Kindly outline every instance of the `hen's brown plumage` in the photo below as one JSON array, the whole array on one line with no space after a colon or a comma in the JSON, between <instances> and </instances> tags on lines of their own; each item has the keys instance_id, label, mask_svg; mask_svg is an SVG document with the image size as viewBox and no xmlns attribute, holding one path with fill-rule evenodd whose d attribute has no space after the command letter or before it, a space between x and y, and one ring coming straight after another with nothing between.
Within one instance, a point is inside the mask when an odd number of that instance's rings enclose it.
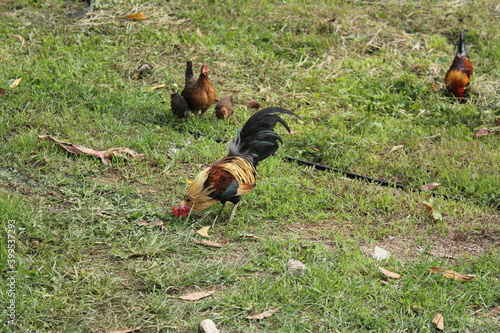
<instances>
[{"instance_id":1,"label":"hen's brown plumage","mask_svg":"<svg viewBox=\"0 0 500 333\"><path fill-rule=\"evenodd\" d=\"M215 109L215 113L217 118L221 119L225 119L229 118L232 114L234 109L232 101L233 101L233 97L231 96L227 96L217 102Z\"/></svg>"},{"instance_id":2,"label":"hen's brown plumage","mask_svg":"<svg viewBox=\"0 0 500 333\"><path fill-rule=\"evenodd\" d=\"M193 70L191 61L187 61L185 76L185 85L181 95L185 99L189 106L190 110L195 111L200 111L203 113L213 104L216 98L216 91L212 84L208 75L208 67L203 62L198 79L194 78Z\"/></svg>"},{"instance_id":3,"label":"hen's brown plumage","mask_svg":"<svg viewBox=\"0 0 500 333\"><path fill-rule=\"evenodd\" d=\"M173 207L173 213L177 216L183 216L188 215L190 211L200 211L208 208L218 202L222 202L224 207L227 202L232 202L234 206L229 218L232 219L241 196L254 188L256 184L256 167L258 163L273 154L279 148L278 141L282 140L274 131L275 124L279 122L289 131L290 129L285 121L277 115L281 113L296 115L291 111L281 108L274 107L264 109L254 114L246 123L235 139L228 144L228 154L223 158L213 163L198 174L189 187L179 207Z\"/></svg>"},{"instance_id":4,"label":"hen's brown plumage","mask_svg":"<svg viewBox=\"0 0 500 333\"><path fill-rule=\"evenodd\" d=\"M457 50L456 55L451 66L446 74L445 79L445 83L448 90L455 96L460 98L464 98L466 94L465 89L469 85L471 77L473 73L473 67L471 62L467 54L466 49L464 37L466 30L460 32L459 40L457 44Z\"/></svg>"}]
</instances>

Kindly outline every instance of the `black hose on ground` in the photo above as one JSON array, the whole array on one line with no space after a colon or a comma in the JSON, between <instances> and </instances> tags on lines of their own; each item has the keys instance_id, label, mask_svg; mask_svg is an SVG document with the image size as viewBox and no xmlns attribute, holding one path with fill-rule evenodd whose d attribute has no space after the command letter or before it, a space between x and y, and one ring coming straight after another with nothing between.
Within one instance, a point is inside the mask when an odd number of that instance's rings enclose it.
<instances>
[{"instance_id":1,"label":"black hose on ground","mask_svg":"<svg viewBox=\"0 0 500 333\"><path fill-rule=\"evenodd\" d=\"M424 191L422 189L414 188L401 184L366 176L361 175L346 171L330 167L320 164L299 159L289 156L283 156L276 154L278 156L289 162L294 162L298 164L313 167L317 170L324 171L330 171L344 175L346 178L364 181L368 183L376 184L380 186L396 188L406 191L417 192L419 193ZM444 194L436 192L430 192L428 193L435 197L440 197L449 200L475 202L473 203L483 204L494 207L500 211L500 203L492 202L483 202L476 200L469 199L465 197L461 197ZM155 121L154 124L168 125L179 132L184 133L186 132L198 138L201 137L208 137L207 135L196 131L187 130L176 125L162 122ZM227 143L228 140L216 137L212 137L213 140L219 143Z\"/></svg>"}]
</instances>

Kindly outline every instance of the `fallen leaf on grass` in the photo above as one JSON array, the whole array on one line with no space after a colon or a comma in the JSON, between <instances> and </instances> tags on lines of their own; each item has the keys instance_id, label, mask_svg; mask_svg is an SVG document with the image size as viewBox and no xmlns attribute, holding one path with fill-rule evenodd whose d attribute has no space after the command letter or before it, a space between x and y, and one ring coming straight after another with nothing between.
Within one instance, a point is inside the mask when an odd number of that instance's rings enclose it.
<instances>
[{"instance_id":1,"label":"fallen leaf on grass","mask_svg":"<svg viewBox=\"0 0 500 333\"><path fill-rule=\"evenodd\" d=\"M260 239L259 237L251 234L245 234L247 235L242 235L238 236L239 238L252 239Z\"/></svg>"},{"instance_id":2,"label":"fallen leaf on grass","mask_svg":"<svg viewBox=\"0 0 500 333\"><path fill-rule=\"evenodd\" d=\"M191 293L178 297L180 299L188 301L196 301L212 295L216 291L210 291L208 292L197 292Z\"/></svg>"},{"instance_id":3,"label":"fallen leaf on grass","mask_svg":"<svg viewBox=\"0 0 500 333\"><path fill-rule=\"evenodd\" d=\"M165 227L163 221L160 219L158 218L156 219L148 225L148 228L150 228L158 226L163 230Z\"/></svg>"},{"instance_id":4,"label":"fallen leaf on grass","mask_svg":"<svg viewBox=\"0 0 500 333\"><path fill-rule=\"evenodd\" d=\"M126 16L127 19L139 21L146 20L147 18L143 11L138 13L132 14Z\"/></svg>"},{"instance_id":5,"label":"fallen leaf on grass","mask_svg":"<svg viewBox=\"0 0 500 333\"><path fill-rule=\"evenodd\" d=\"M19 79L15 79L9 86L9 88L12 88L10 89L17 87L20 83L22 79L23 78L17 78Z\"/></svg>"},{"instance_id":6,"label":"fallen leaf on grass","mask_svg":"<svg viewBox=\"0 0 500 333\"><path fill-rule=\"evenodd\" d=\"M473 279L476 277L473 275L469 275L461 273L456 272L451 270L446 270L445 268L437 267L429 267L428 270L433 273L442 273L443 276L459 281L468 281Z\"/></svg>"},{"instance_id":7,"label":"fallen leaf on grass","mask_svg":"<svg viewBox=\"0 0 500 333\"><path fill-rule=\"evenodd\" d=\"M493 320L497 320L500 319L500 306L493 308L487 313L482 315L485 317L489 317L495 319Z\"/></svg>"},{"instance_id":8,"label":"fallen leaf on grass","mask_svg":"<svg viewBox=\"0 0 500 333\"><path fill-rule=\"evenodd\" d=\"M138 226L146 226L149 228L151 228L159 226L161 230L164 230L165 228L163 221L161 219L157 218L157 219L150 223L143 219L141 219L137 220L134 224L135 224Z\"/></svg>"},{"instance_id":9,"label":"fallen leaf on grass","mask_svg":"<svg viewBox=\"0 0 500 333\"><path fill-rule=\"evenodd\" d=\"M162 88L166 86L166 84L159 84L161 85L157 85L150 88L150 90L156 90Z\"/></svg>"},{"instance_id":10,"label":"fallen leaf on grass","mask_svg":"<svg viewBox=\"0 0 500 333\"><path fill-rule=\"evenodd\" d=\"M250 100L247 104L247 105L249 108L253 108L257 109L260 108L260 104L257 102L253 100Z\"/></svg>"},{"instance_id":11,"label":"fallen leaf on grass","mask_svg":"<svg viewBox=\"0 0 500 333\"><path fill-rule=\"evenodd\" d=\"M152 71L153 70L153 66L147 63L140 65L136 71L131 77L132 79L136 79L140 77L143 73Z\"/></svg>"},{"instance_id":12,"label":"fallen leaf on grass","mask_svg":"<svg viewBox=\"0 0 500 333\"><path fill-rule=\"evenodd\" d=\"M390 151L391 152L393 152L399 150L405 146L403 145L399 145L392 147Z\"/></svg>"},{"instance_id":13,"label":"fallen leaf on grass","mask_svg":"<svg viewBox=\"0 0 500 333\"><path fill-rule=\"evenodd\" d=\"M109 333L132 333L138 331L140 331L142 327L140 326L138 326L134 328L129 328L118 330L112 331Z\"/></svg>"},{"instance_id":14,"label":"fallen leaf on grass","mask_svg":"<svg viewBox=\"0 0 500 333\"><path fill-rule=\"evenodd\" d=\"M441 212L438 210L435 204L434 198L432 196L425 200L423 202L424 206L426 207L431 217L436 220L442 221L443 219Z\"/></svg>"},{"instance_id":15,"label":"fallen leaf on grass","mask_svg":"<svg viewBox=\"0 0 500 333\"><path fill-rule=\"evenodd\" d=\"M24 38L20 35L9 34L9 36L11 36L20 40L21 44L21 47L23 47L26 43Z\"/></svg>"},{"instance_id":16,"label":"fallen leaf on grass","mask_svg":"<svg viewBox=\"0 0 500 333\"><path fill-rule=\"evenodd\" d=\"M436 327L439 330L443 330L444 328L444 318L441 314L437 313L432 320L432 322Z\"/></svg>"},{"instance_id":17,"label":"fallen leaf on grass","mask_svg":"<svg viewBox=\"0 0 500 333\"><path fill-rule=\"evenodd\" d=\"M200 236L205 237L211 237L208 235L208 231L210 227L211 226L208 226L204 227L196 231Z\"/></svg>"},{"instance_id":18,"label":"fallen leaf on grass","mask_svg":"<svg viewBox=\"0 0 500 333\"><path fill-rule=\"evenodd\" d=\"M7 90L3 88L0 88L0 97L3 97L7 92Z\"/></svg>"},{"instance_id":19,"label":"fallen leaf on grass","mask_svg":"<svg viewBox=\"0 0 500 333\"><path fill-rule=\"evenodd\" d=\"M381 267L378 267L382 274L383 274L387 277L395 279L399 279L401 278L400 274L389 271Z\"/></svg>"},{"instance_id":20,"label":"fallen leaf on grass","mask_svg":"<svg viewBox=\"0 0 500 333\"><path fill-rule=\"evenodd\" d=\"M148 225L148 222L143 219L140 219L136 221L135 224L139 226L143 226Z\"/></svg>"},{"instance_id":21,"label":"fallen leaf on grass","mask_svg":"<svg viewBox=\"0 0 500 333\"><path fill-rule=\"evenodd\" d=\"M101 151L97 151L83 146L77 145L59 140L49 135L37 135L39 139L43 140L47 140L57 144L65 150L71 153L78 154L83 154L93 156L100 158L103 163L107 165L111 164L110 159L113 157L120 156L124 156L129 157L133 159L138 159L145 158L145 155L136 152L130 149L126 148L112 148L107 150Z\"/></svg>"},{"instance_id":22,"label":"fallen leaf on grass","mask_svg":"<svg viewBox=\"0 0 500 333\"><path fill-rule=\"evenodd\" d=\"M379 261L386 259L388 259L390 256L390 252L380 247L376 246L375 246L373 254L373 258Z\"/></svg>"},{"instance_id":23,"label":"fallen leaf on grass","mask_svg":"<svg viewBox=\"0 0 500 333\"><path fill-rule=\"evenodd\" d=\"M440 185L440 183L434 182L430 183L429 183L422 186L421 189L425 191L429 191L436 187Z\"/></svg>"},{"instance_id":24,"label":"fallen leaf on grass","mask_svg":"<svg viewBox=\"0 0 500 333\"><path fill-rule=\"evenodd\" d=\"M197 244L199 244L211 247L221 248L222 246L218 243L206 240L198 241L197 239L193 238L192 237L192 241L196 243Z\"/></svg>"},{"instance_id":25,"label":"fallen leaf on grass","mask_svg":"<svg viewBox=\"0 0 500 333\"><path fill-rule=\"evenodd\" d=\"M197 36L201 38L203 38L204 37L200 29L198 28L197 27L196 32Z\"/></svg>"},{"instance_id":26,"label":"fallen leaf on grass","mask_svg":"<svg viewBox=\"0 0 500 333\"><path fill-rule=\"evenodd\" d=\"M475 131L473 135L474 138L478 138L481 137L486 136L491 133L490 129L486 128L483 127Z\"/></svg>"},{"instance_id":27,"label":"fallen leaf on grass","mask_svg":"<svg viewBox=\"0 0 500 333\"><path fill-rule=\"evenodd\" d=\"M259 314L245 317L245 319L254 320L261 320L268 317L272 316L274 313L279 311L280 309L281 308L278 308L274 309L268 310Z\"/></svg>"}]
</instances>

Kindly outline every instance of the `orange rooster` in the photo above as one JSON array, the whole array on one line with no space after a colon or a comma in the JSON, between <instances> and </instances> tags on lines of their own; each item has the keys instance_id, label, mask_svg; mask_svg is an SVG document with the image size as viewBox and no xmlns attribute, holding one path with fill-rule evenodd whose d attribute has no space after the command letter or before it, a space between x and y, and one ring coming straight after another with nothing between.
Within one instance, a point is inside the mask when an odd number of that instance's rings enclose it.
<instances>
[{"instance_id":1,"label":"orange rooster","mask_svg":"<svg viewBox=\"0 0 500 333\"><path fill-rule=\"evenodd\" d=\"M448 90L455 96L459 98L465 98L465 88L469 85L471 77L473 73L473 67L471 62L467 54L466 49L464 37L466 30L463 31L461 31L459 40L457 44L457 50L456 55L450 68L446 74L445 79L445 83Z\"/></svg>"},{"instance_id":2,"label":"orange rooster","mask_svg":"<svg viewBox=\"0 0 500 333\"><path fill-rule=\"evenodd\" d=\"M194 77L192 65L192 61L187 61L187 64L185 74L185 85L183 90L181 93L182 97L187 101L189 107L193 112L198 110L203 113L213 104L216 98L216 91L212 84L208 75L208 68L203 62L198 80Z\"/></svg>"},{"instance_id":3,"label":"orange rooster","mask_svg":"<svg viewBox=\"0 0 500 333\"><path fill-rule=\"evenodd\" d=\"M278 142L281 138L274 130L275 125L279 122L290 132L288 124L277 115L283 113L298 116L293 112L284 108L272 107L261 110L250 117L236 137L228 144L228 154L221 159L214 162L199 173L191 183L179 207L173 207L173 214L177 216L186 216L192 211L196 212L204 210L219 202L224 203L217 217L219 216L228 201L234 204L228 221L232 221L241 196L256 187L256 167L258 163L276 152L279 147Z\"/></svg>"}]
</instances>

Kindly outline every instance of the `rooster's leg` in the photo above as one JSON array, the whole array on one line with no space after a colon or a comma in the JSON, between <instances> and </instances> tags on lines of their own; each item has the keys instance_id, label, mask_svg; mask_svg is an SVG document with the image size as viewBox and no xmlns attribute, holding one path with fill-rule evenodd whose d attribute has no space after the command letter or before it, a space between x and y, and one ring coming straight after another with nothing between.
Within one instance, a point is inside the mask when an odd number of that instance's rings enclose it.
<instances>
[{"instance_id":1,"label":"rooster's leg","mask_svg":"<svg viewBox=\"0 0 500 333\"><path fill-rule=\"evenodd\" d=\"M229 221L227 222L231 222L235 214L236 208L238 207L239 203L239 202L235 204L234 205L229 217Z\"/></svg>"},{"instance_id":2,"label":"rooster's leg","mask_svg":"<svg viewBox=\"0 0 500 333\"><path fill-rule=\"evenodd\" d=\"M228 201L224 202L220 210L216 216L216 217L213 223L212 227L214 226L218 218L221 214L227 203L227 202Z\"/></svg>"}]
</instances>

